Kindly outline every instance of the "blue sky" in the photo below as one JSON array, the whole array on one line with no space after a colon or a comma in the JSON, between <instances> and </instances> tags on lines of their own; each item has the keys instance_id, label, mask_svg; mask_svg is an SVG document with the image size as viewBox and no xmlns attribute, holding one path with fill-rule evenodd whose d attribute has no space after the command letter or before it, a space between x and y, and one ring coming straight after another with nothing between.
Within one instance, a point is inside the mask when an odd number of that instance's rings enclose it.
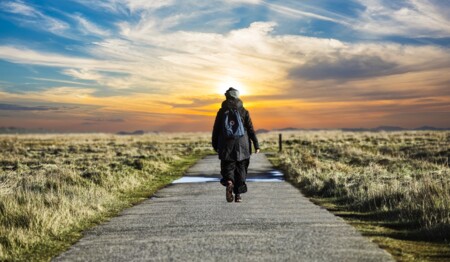
<instances>
[{"instance_id":1,"label":"blue sky","mask_svg":"<svg viewBox=\"0 0 450 262\"><path fill-rule=\"evenodd\" d=\"M405 0L399 1L373 0L335 1L329 0L289 1L235 0L226 1L136 0L88 0L46 1L0 0L0 126L17 126L29 128L44 128L65 131L110 131L138 129L168 131L201 131L210 129L212 119L221 101L224 88L232 85L241 89L246 106L255 114L255 122L262 128L277 128L286 126L336 128L343 127L370 127L389 124L410 127L423 125L450 126L450 53L450 5L448 1L426 0ZM264 117L269 113L273 118Z\"/></svg>"}]
</instances>

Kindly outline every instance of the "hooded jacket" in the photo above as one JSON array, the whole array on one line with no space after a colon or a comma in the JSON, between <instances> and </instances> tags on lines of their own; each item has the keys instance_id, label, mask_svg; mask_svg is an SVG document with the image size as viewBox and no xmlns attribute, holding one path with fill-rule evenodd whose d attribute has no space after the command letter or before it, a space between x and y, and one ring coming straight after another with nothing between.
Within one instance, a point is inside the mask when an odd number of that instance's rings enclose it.
<instances>
[{"instance_id":1,"label":"hooded jacket","mask_svg":"<svg viewBox=\"0 0 450 262\"><path fill-rule=\"evenodd\" d=\"M218 153L221 160L232 161L241 161L250 158L251 152L252 152L251 145L253 141L255 150L259 149L259 145L249 113L243 106L242 100L238 99L229 98L222 102L222 106L217 113L212 134L212 145L214 149ZM224 112L231 109L238 109L242 119L245 131L245 135L237 139L224 137Z\"/></svg>"}]
</instances>

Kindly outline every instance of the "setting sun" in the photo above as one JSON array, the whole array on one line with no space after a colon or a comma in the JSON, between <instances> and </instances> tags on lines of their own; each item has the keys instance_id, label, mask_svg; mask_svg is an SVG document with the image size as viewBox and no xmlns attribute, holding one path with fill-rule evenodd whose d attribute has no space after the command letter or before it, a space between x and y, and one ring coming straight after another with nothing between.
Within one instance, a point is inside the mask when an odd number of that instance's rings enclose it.
<instances>
[{"instance_id":1,"label":"setting sun","mask_svg":"<svg viewBox=\"0 0 450 262\"><path fill-rule=\"evenodd\" d=\"M221 82L217 85L217 89L218 93L223 95L230 87L232 87L238 90L241 96L242 95L246 95L248 94L246 86L240 82L234 79L227 79Z\"/></svg>"}]
</instances>

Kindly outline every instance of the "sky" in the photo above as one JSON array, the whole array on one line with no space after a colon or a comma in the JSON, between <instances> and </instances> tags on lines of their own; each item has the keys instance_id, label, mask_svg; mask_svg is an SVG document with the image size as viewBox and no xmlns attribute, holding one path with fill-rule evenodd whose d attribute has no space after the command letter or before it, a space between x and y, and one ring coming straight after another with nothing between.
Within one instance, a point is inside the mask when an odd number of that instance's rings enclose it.
<instances>
[{"instance_id":1,"label":"sky","mask_svg":"<svg viewBox=\"0 0 450 262\"><path fill-rule=\"evenodd\" d=\"M256 129L372 127L389 125L413 128L421 126L450 127L450 0L297 0L273 1L265 0L64 0L0 0L0 127L40 128L68 132L110 132L139 130L152 131L210 131L227 88L231 86L240 90L244 105L249 111Z\"/></svg>"}]
</instances>

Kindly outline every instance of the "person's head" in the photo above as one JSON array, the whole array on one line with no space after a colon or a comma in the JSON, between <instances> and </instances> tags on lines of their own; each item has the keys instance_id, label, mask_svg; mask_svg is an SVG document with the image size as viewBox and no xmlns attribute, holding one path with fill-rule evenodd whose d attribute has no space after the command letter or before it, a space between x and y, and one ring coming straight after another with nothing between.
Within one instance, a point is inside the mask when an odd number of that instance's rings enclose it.
<instances>
[{"instance_id":1,"label":"person's head","mask_svg":"<svg viewBox=\"0 0 450 262\"><path fill-rule=\"evenodd\" d=\"M226 98L229 99L238 99L239 97L239 92L238 90L233 88L234 87L230 87L225 93Z\"/></svg>"}]
</instances>

